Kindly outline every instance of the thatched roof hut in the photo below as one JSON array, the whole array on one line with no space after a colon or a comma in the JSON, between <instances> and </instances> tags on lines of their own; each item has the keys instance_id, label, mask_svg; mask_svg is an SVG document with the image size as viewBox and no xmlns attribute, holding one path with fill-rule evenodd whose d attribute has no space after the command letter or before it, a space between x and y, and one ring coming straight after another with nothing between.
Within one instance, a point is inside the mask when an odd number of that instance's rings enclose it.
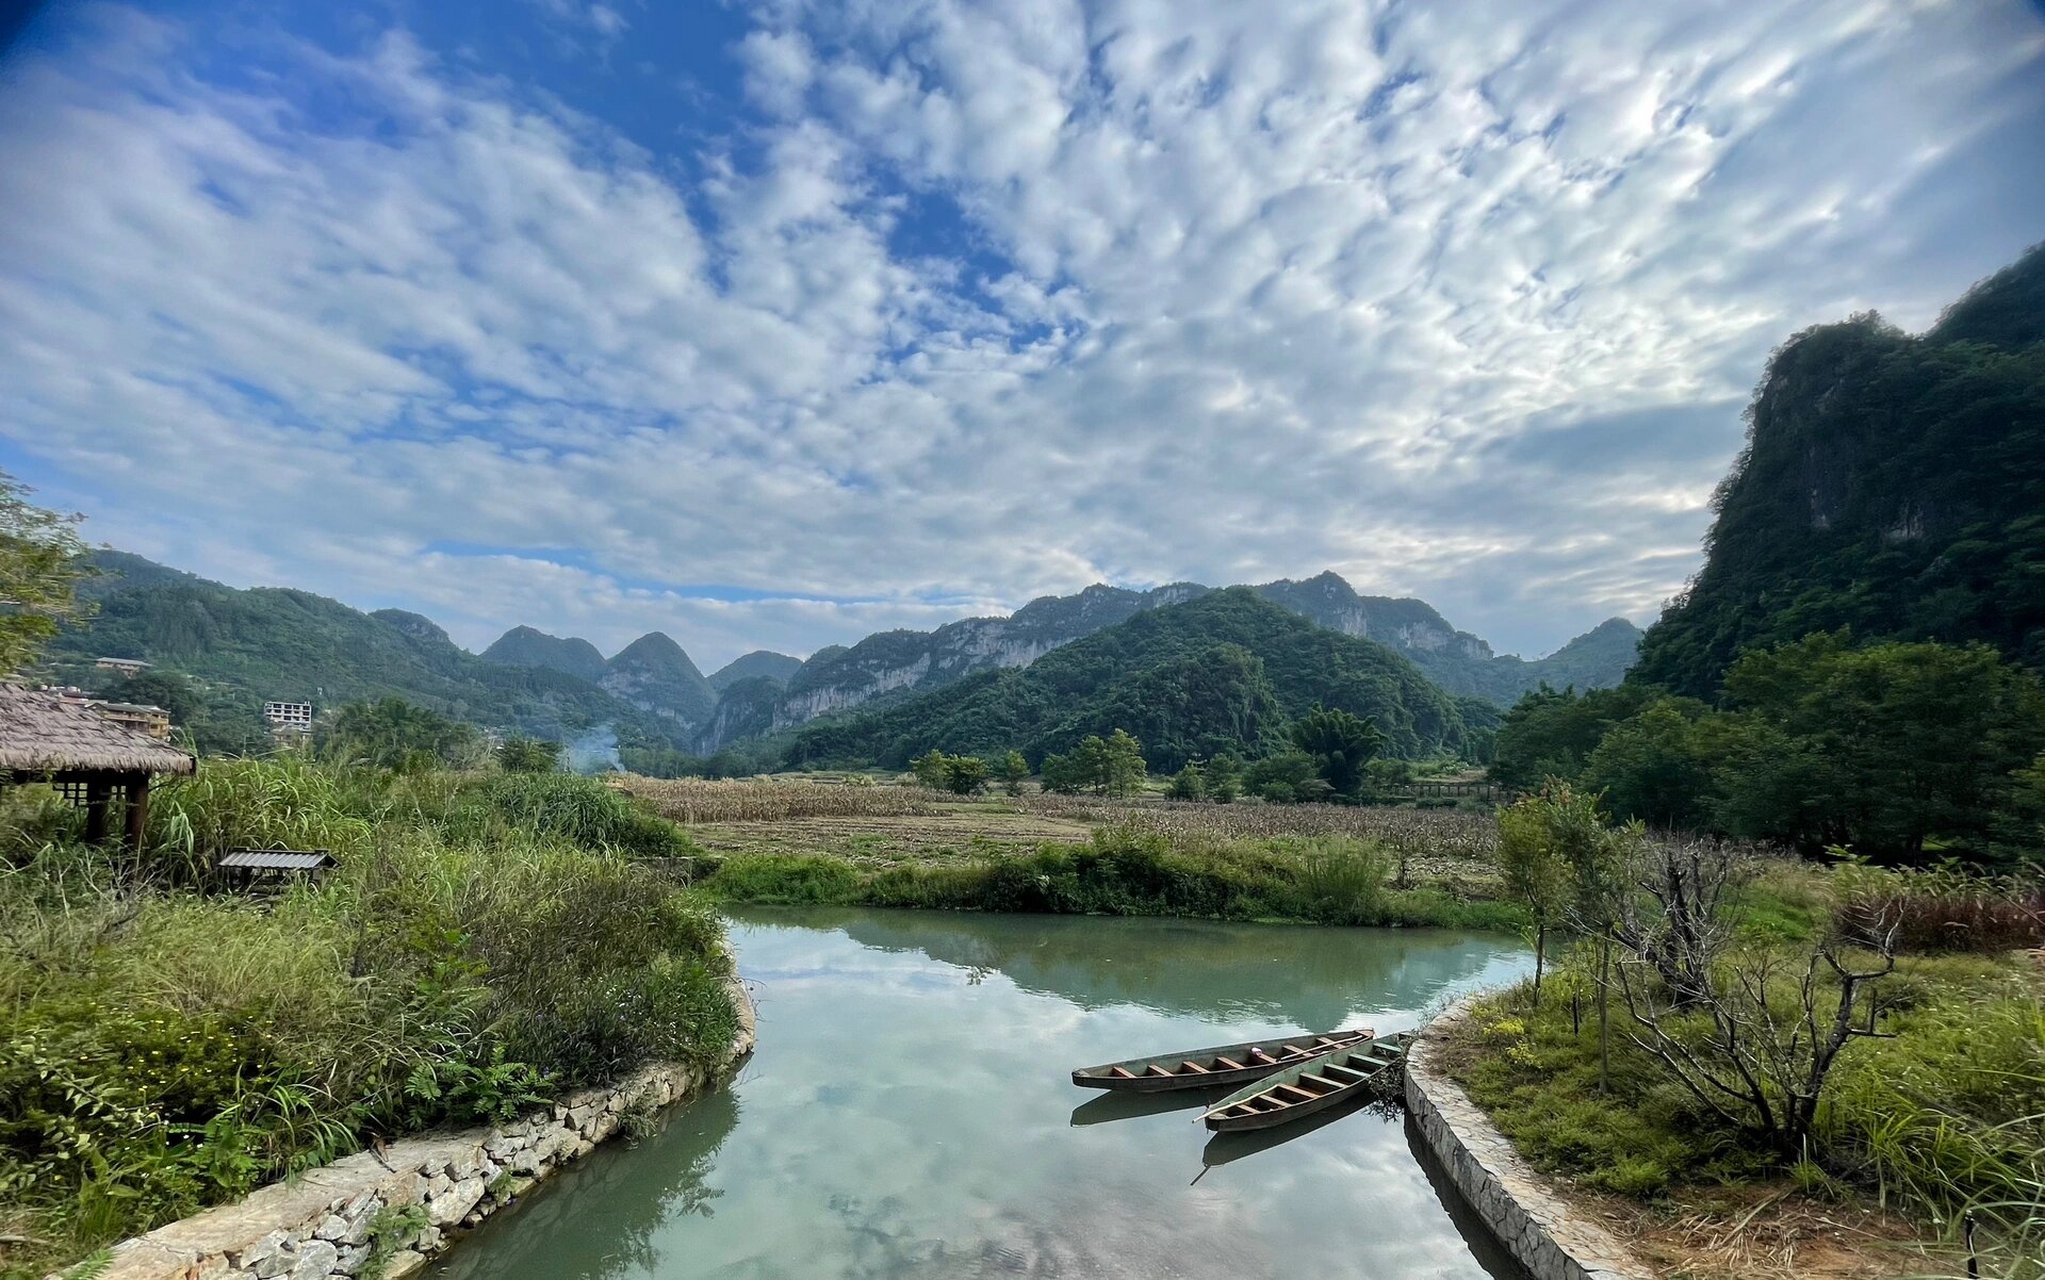
<instances>
[{"instance_id":1,"label":"thatched roof hut","mask_svg":"<svg viewBox=\"0 0 2045 1280\"><path fill-rule=\"evenodd\" d=\"M146 811L149 782L153 773L192 774L197 763L190 753L124 728L84 705L51 693L0 683L0 774L18 781L49 781L87 809L87 840L105 839L109 804L116 789L126 794L128 836L139 848Z\"/></svg>"}]
</instances>

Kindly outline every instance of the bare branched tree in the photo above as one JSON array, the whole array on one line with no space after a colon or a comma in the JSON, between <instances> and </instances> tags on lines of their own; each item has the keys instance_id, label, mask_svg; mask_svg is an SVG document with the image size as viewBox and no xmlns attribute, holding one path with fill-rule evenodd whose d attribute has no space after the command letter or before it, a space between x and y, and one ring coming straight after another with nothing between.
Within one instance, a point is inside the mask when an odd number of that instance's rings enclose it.
<instances>
[{"instance_id":1,"label":"bare branched tree","mask_svg":"<svg viewBox=\"0 0 2045 1280\"><path fill-rule=\"evenodd\" d=\"M1637 842L1631 868L1640 892L1617 900L1610 925L1615 942L1654 969L1674 1006L1682 1010L1697 1006L1710 995L1713 967L1733 941L1730 906L1738 891L1753 880L1758 865L1749 850L1725 842L1694 837L1666 836Z\"/></svg>"},{"instance_id":2,"label":"bare branched tree","mask_svg":"<svg viewBox=\"0 0 2045 1280\"><path fill-rule=\"evenodd\" d=\"M1728 1123L1760 1132L1787 1159L1806 1151L1825 1084L1844 1047L1854 1038L1877 1036L1869 988L1896 968L1896 921L1865 920L1855 929L1865 948L1835 935L1822 940L1802 965L1775 949L1755 948L1729 954L1704 970L1680 1005L1654 964L1632 953L1615 966L1615 980L1635 1029L1630 1038L1707 1109Z\"/></svg>"}]
</instances>

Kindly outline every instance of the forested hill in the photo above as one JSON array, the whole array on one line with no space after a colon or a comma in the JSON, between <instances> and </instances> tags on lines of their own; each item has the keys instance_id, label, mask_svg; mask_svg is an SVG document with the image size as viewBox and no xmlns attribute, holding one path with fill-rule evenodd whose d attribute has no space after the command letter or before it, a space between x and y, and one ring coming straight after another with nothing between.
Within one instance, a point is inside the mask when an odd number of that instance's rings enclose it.
<instances>
[{"instance_id":1,"label":"forested hill","mask_svg":"<svg viewBox=\"0 0 2045 1280\"><path fill-rule=\"evenodd\" d=\"M785 685L804 664L803 659L767 650L756 650L743 655L707 676L707 681L711 688L720 695L741 680L764 679L778 685Z\"/></svg>"},{"instance_id":2,"label":"forested hill","mask_svg":"<svg viewBox=\"0 0 2045 1280\"><path fill-rule=\"evenodd\" d=\"M481 655L484 660L512 666L552 670L588 681L640 710L672 722L674 734L686 741L711 721L718 695L681 646L662 632L648 632L607 660L592 643L579 637L556 637L527 626L516 626L494 641Z\"/></svg>"},{"instance_id":3,"label":"forested hill","mask_svg":"<svg viewBox=\"0 0 2045 1280\"><path fill-rule=\"evenodd\" d=\"M1386 736L1386 751L1407 757L1461 749L1497 722L1490 705L1445 694L1411 663L1384 645L1323 628L1242 588L1230 588L1170 608L1149 610L1043 655L1026 667L985 671L887 709L847 714L808 726L794 735L790 761L901 764L929 748L978 754L1019 748L1036 765L1046 752L1066 752L1082 737L1123 728L1139 737L1152 770L1175 770L1188 759L1230 750L1248 754L1318 704L1373 718Z\"/></svg>"},{"instance_id":4,"label":"forested hill","mask_svg":"<svg viewBox=\"0 0 2045 1280\"><path fill-rule=\"evenodd\" d=\"M101 575L88 580L85 593L97 603L97 617L56 637L47 658L57 676L98 688L108 680L91 666L97 656L139 658L203 682L210 719L254 731L261 702L272 699L314 699L324 708L359 699L394 695L481 726L563 739L608 724L626 744L672 744L683 738L675 726L577 677L550 670L488 662L457 647L430 620L397 609L368 614L312 593L278 588L235 589L120 552L102 551L93 556Z\"/></svg>"},{"instance_id":5,"label":"forested hill","mask_svg":"<svg viewBox=\"0 0 2045 1280\"><path fill-rule=\"evenodd\" d=\"M1870 315L1801 332L1773 354L1751 407L1748 443L1717 493L1705 564L1689 590L1666 610L1642 643L1634 678L1690 695L1709 696L1740 649L1792 641L1812 632L1849 627L1858 638L1987 642L2035 669L2045 668L2045 245L1967 293L1924 335L1910 336Z\"/></svg>"},{"instance_id":6,"label":"forested hill","mask_svg":"<svg viewBox=\"0 0 2045 1280\"><path fill-rule=\"evenodd\" d=\"M785 678L785 689L734 681L703 739L709 750L746 737L796 727L824 715L934 691L981 671L1025 666L1058 648L1139 615L1203 597L1214 589L1197 583L1173 583L1144 592L1096 584L1072 596L1038 598L1008 617L968 618L927 632L904 630L877 633L850 647L821 650ZM1592 688L1616 685L1630 667L1640 631L1625 619L1612 619L1546 658L1531 660L1495 655L1484 639L1456 629L1423 600L1362 595L1333 571L1307 580L1280 580L1246 589L1331 631L1379 642L1417 664L1430 679L1450 693L1478 696L1504 707L1540 684Z\"/></svg>"}]
</instances>

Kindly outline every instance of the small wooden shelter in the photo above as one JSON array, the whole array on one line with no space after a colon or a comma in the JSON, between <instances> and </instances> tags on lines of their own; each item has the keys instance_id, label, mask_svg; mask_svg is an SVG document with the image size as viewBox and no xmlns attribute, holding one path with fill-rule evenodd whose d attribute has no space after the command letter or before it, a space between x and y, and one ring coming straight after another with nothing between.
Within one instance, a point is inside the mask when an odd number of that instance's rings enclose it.
<instances>
[{"instance_id":1,"label":"small wooden shelter","mask_svg":"<svg viewBox=\"0 0 2045 1280\"><path fill-rule=\"evenodd\" d=\"M157 774L189 775L196 771L196 759L190 753L120 725L89 708L53 693L0 683L0 775L19 783L46 781L86 810L86 839L100 844L108 837L111 801L118 790L125 798L125 830L130 846L141 850L151 778Z\"/></svg>"}]
</instances>

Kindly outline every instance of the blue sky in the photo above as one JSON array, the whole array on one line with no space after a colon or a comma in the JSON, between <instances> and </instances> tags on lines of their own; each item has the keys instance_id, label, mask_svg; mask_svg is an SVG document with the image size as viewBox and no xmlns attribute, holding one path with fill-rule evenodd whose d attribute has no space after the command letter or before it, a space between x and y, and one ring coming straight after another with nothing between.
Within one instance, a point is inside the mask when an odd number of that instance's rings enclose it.
<instances>
[{"instance_id":1,"label":"blue sky","mask_svg":"<svg viewBox=\"0 0 2045 1280\"><path fill-rule=\"evenodd\" d=\"M236 584L281 583L430 614L473 646L518 621L616 646L659 627L709 666L762 645L795 652L1107 582L1259 581L1335 568L1363 591L1419 595L1507 651L1542 652L1615 612L1645 622L1695 568L1711 489L1740 444L1740 411L1771 347L1799 328L1872 307L1912 329L2045 232L2045 14L2024 0L1810 0L1799 5L1168 0L717 4L504 0L493 4L53 4L23 30L0 70L0 464L89 518L89 536Z\"/></svg>"}]
</instances>

